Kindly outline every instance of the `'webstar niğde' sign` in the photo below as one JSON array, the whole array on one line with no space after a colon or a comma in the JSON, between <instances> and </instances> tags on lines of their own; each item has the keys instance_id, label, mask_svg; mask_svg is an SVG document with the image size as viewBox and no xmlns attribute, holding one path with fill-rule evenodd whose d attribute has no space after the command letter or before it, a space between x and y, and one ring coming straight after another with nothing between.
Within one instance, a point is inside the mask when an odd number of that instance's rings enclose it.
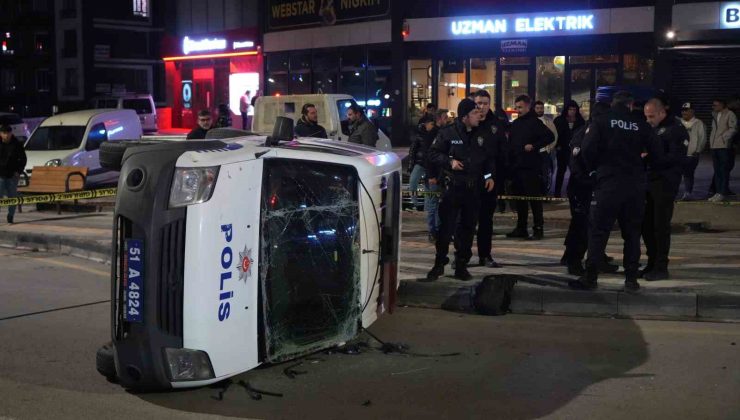
<instances>
[{"instance_id":1,"label":"'webstar ni\u011fde' sign","mask_svg":"<svg viewBox=\"0 0 740 420\"><path fill-rule=\"evenodd\" d=\"M272 29L321 25L332 25L339 23L388 16L390 11L390 0L269 0L267 10L268 27Z\"/></svg>"}]
</instances>

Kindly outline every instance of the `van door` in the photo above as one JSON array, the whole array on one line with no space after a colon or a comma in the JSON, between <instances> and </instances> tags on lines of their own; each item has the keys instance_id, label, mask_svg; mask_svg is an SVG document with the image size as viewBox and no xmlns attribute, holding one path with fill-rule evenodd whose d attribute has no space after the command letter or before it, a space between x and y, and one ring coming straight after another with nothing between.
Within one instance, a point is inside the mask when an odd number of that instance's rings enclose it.
<instances>
[{"instance_id":1,"label":"van door","mask_svg":"<svg viewBox=\"0 0 740 420\"><path fill-rule=\"evenodd\" d=\"M106 126L101 122L93 124L90 128L84 143L84 151L80 152L79 166L83 166L88 168L88 174L87 185L96 185L115 182L118 173L105 170L100 167L99 152L100 145L104 142L108 140L108 132Z\"/></svg>"}]
</instances>

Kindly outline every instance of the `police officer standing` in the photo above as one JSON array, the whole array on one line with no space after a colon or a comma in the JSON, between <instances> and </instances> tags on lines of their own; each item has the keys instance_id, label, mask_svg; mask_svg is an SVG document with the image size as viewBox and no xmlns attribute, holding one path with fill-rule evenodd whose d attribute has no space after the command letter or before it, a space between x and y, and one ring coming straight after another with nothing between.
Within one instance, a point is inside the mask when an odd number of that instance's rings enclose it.
<instances>
[{"instance_id":1,"label":"police officer standing","mask_svg":"<svg viewBox=\"0 0 740 420\"><path fill-rule=\"evenodd\" d=\"M654 98L647 102L644 109L646 120L654 129L660 141L665 157L660 163L649 165L647 198L642 233L647 250L648 262L646 267L641 274L644 279L651 281L669 279L668 267L669 261L668 256L670 248L670 228L674 207L674 201L677 195L687 154L687 148L689 144L689 135L685 128L674 118L668 117L666 106L660 99Z\"/></svg>"},{"instance_id":2,"label":"police officer standing","mask_svg":"<svg viewBox=\"0 0 740 420\"><path fill-rule=\"evenodd\" d=\"M634 98L630 92L621 91L614 95L611 110L605 115L594 119L587 129L580 153L583 154L587 172L595 171L595 183L589 233L586 275L576 280L569 282L569 286L576 289L590 290L596 288L599 268L603 261L608 240L615 221L618 220L624 242L623 264L625 269L625 291L638 291L640 286L637 281L640 253L640 233L644 212L646 182L645 167L643 156L646 150L650 160L658 162L663 158L663 151L657 138L649 126L631 113Z\"/></svg>"},{"instance_id":3,"label":"police officer standing","mask_svg":"<svg viewBox=\"0 0 740 420\"><path fill-rule=\"evenodd\" d=\"M504 165L506 138L506 123L495 116L491 109L491 98L488 92L482 89L475 92L474 99L483 119L479 125L478 133L483 140L483 146L494 160L497 171L495 182L500 187L503 183L500 176ZM494 268L501 268L500 264L494 260L491 253L493 229L493 218L497 203L497 192L495 188L492 192L481 187L481 194L477 236L477 245L479 257L479 265Z\"/></svg>"},{"instance_id":4,"label":"police officer standing","mask_svg":"<svg viewBox=\"0 0 740 420\"><path fill-rule=\"evenodd\" d=\"M467 269L467 264L472 255L472 239L478 214L481 188L485 188L489 193L494 189L495 161L483 146L483 138L479 141L477 131L481 117L474 101L464 98L457 107L457 120L451 125L440 130L428 153L428 162L437 167L443 182L443 191L439 205L440 229L436 243L436 253L434 266L427 275L426 281L434 281L444 274L444 266L450 261L447 257L451 235L457 224L456 239L457 248L456 258L455 277L461 280L471 280L472 276Z\"/></svg>"}]
</instances>

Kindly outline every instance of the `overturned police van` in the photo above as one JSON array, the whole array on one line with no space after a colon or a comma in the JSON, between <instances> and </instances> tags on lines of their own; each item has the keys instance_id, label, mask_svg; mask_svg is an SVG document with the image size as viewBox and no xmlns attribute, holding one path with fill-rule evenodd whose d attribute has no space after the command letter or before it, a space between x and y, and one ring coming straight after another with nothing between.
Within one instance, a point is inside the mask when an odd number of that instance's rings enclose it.
<instances>
[{"instance_id":1,"label":"overturned police van","mask_svg":"<svg viewBox=\"0 0 740 420\"><path fill-rule=\"evenodd\" d=\"M225 139L154 144L129 144L116 163L109 160L103 164L120 167L113 237L111 326L114 373L106 373L98 356L98 370L130 389L155 390L204 386L244 372L263 364L280 362L347 342L395 305L400 239L400 160L395 154L357 145L319 139L282 137L278 134L271 137L248 135Z\"/></svg>"}]
</instances>

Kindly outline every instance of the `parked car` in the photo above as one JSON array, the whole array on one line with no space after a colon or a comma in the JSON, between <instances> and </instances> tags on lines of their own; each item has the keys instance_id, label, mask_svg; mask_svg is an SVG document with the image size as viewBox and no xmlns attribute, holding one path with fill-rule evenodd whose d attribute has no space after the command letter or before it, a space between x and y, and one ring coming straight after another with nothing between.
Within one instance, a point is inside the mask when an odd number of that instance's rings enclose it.
<instances>
[{"instance_id":1,"label":"parked car","mask_svg":"<svg viewBox=\"0 0 740 420\"><path fill-rule=\"evenodd\" d=\"M93 186L115 184L118 178L118 172L108 170L101 167L99 157L100 144L106 141L118 141L139 140L143 134L139 118L133 110L121 110L101 109L99 110L87 110L58 114L44 120L25 143L25 147L28 160L25 171L29 179L32 179L33 166L79 166L88 168L87 186Z\"/></svg>"},{"instance_id":2,"label":"parked car","mask_svg":"<svg viewBox=\"0 0 740 420\"><path fill-rule=\"evenodd\" d=\"M258 134L267 135L272 133L277 116L292 118L296 123L301 117L301 110L304 104L309 103L314 104L317 108L319 119L318 123L325 128L330 139L342 141L347 141L349 137L349 125L346 115L347 111L351 105L356 104L355 100L351 95L337 94L309 94L305 95L263 96L256 99L252 131ZM379 138L375 147L380 150L392 150L390 140L383 130L378 129Z\"/></svg>"},{"instance_id":3,"label":"parked car","mask_svg":"<svg viewBox=\"0 0 740 420\"><path fill-rule=\"evenodd\" d=\"M112 150L128 149L116 160L105 161L121 173L114 217L111 330L112 344L98 350L97 370L129 389L150 390L196 387L215 383L262 365L284 361L347 342L393 306L397 287L400 240L400 161L395 154L364 146L322 139L302 138L293 141L292 133L269 139L228 128L212 130L223 140L196 140L154 145L119 143ZM110 143L101 149L107 157ZM278 129L290 125L283 121Z\"/></svg>"},{"instance_id":4,"label":"parked car","mask_svg":"<svg viewBox=\"0 0 740 420\"><path fill-rule=\"evenodd\" d=\"M12 127L14 136L21 142L25 142L30 135L29 129L27 124L23 121L19 115L14 113L10 113L0 112L0 125L9 125Z\"/></svg>"},{"instance_id":5,"label":"parked car","mask_svg":"<svg viewBox=\"0 0 740 420\"><path fill-rule=\"evenodd\" d=\"M92 100L93 108L100 109L129 109L134 110L139 117L143 131L149 133L158 131L158 124L156 108L151 94L132 94L132 95L100 97Z\"/></svg>"}]
</instances>

